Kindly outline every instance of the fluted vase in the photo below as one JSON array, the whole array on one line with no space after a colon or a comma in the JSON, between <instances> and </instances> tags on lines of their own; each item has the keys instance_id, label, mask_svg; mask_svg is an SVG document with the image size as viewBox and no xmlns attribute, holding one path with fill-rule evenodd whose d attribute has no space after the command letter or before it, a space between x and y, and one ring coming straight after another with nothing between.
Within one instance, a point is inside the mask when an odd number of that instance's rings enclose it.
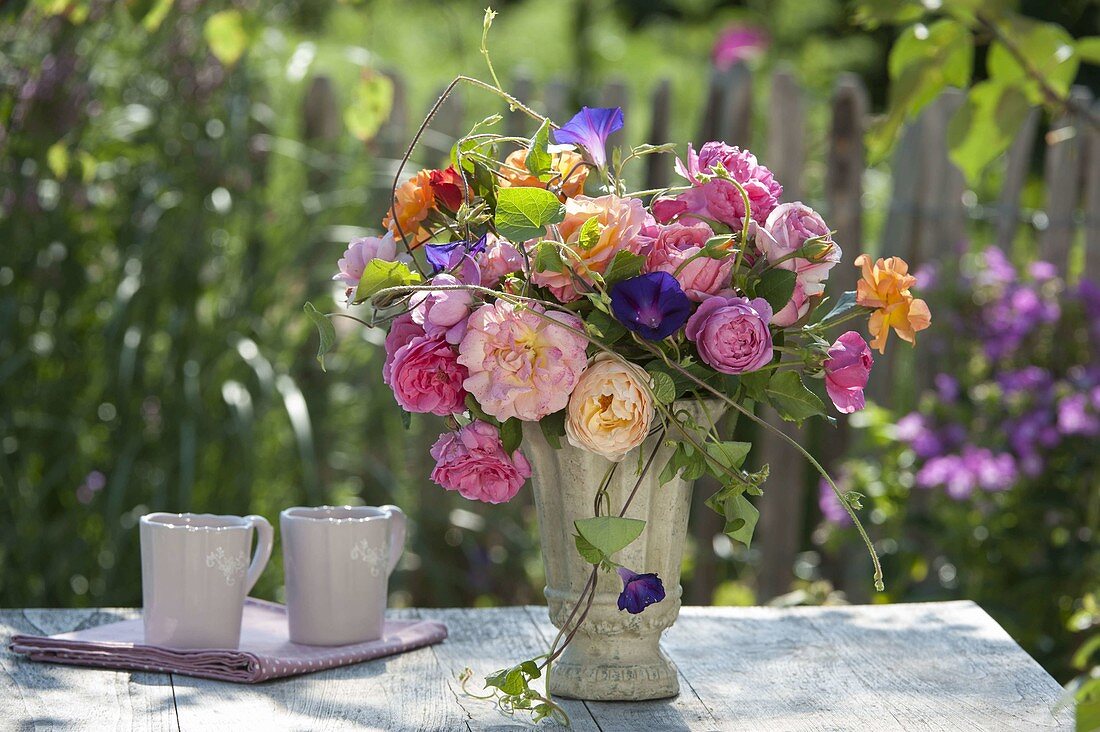
<instances>
[{"instance_id":1,"label":"fluted vase","mask_svg":"<svg viewBox=\"0 0 1100 732\"><path fill-rule=\"evenodd\" d=\"M589 700L640 700L672 697L680 693L676 669L659 644L661 633L675 622L681 605L680 569L691 501L693 482L676 478L662 486L658 478L673 449L662 444L625 515L647 521L641 536L613 557L616 562L638 573L658 573L666 590L666 598L637 614L620 611L616 603L624 585L617 573L598 571L594 602L584 622L560 658L552 664L548 685L552 695ZM607 459L568 444L562 437L560 450L549 446L537 423L524 423L524 452L532 465L532 479L546 579L545 591L551 623L561 629L588 581L592 568L576 551L574 520L592 517L595 494L611 463ZM638 480L639 470L657 441L655 435L625 457L607 488L613 513L618 513ZM675 409L685 409L701 424L705 419L699 401L676 402ZM710 415L716 419L720 410L713 404Z\"/></svg>"}]
</instances>

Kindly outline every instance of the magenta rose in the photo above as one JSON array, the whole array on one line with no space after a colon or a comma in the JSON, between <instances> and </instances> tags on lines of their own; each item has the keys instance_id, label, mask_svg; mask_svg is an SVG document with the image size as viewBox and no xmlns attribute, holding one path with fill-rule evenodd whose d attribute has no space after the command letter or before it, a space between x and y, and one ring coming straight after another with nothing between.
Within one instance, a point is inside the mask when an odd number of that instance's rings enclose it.
<instances>
[{"instance_id":1,"label":"magenta rose","mask_svg":"<svg viewBox=\"0 0 1100 732\"><path fill-rule=\"evenodd\" d=\"M860 335L853 331L848 331L840 336L828 351L828 358L823 363L827 393L836 408L842 413L850 413L863 409L865 405L864 389L867 384L873 363L872 353L868 345Z\"/></svg>"},{"instance_id":2,"label":"magenta rose","mask_svg":"<svg viewBox=\"0 0 1100 732\"><path fill-rule=\"evenodd\" d=\"M763 298L748 299L743 297L718 295L705 300L687 322L685 331L688 338L695 343L702 360L720 372L731 374L738 374L759 370L770 362L773 356L772 338L768 325L772 315L772 309Z\"/></svg>"},{"instance_id":3,"label":"magenta rose","mask_svg":"<svg viewBox=\"0 0 1100 732\"><path fill-rule=\"evenodd\" d=\"M777 204L783 190L768 168L760 164L751 152L720 142L712 141L704 144L697 154L689 144L686 165L678 159L675 167L679 173L690 180L696 188L681 195L680 200L686 202L688 211L720 221L734 228L741 228L744 216L744 202L740 193L729 181L718 179L706 181L701 176L713 174L715 166L721 165L732 179L744 187L750 202L752 219L762 225Z\"/></svg>"},{"instance_id":4,"label":"magenta rose","mask_svg":"<svg viewBox=\"0 0 1100 732\"><path fill-rule=\"evenodd\" d=\"M396 400L406 411L414 413L429 413L446 416L465 410L466 392L462 385L468 374L467 369L458 362L458 352L441 337L422 335L413 338L395 351L389 369L384 372L384 381L392 388Z\"/></svg>"},{"instance_id":5,"label":"magenta rose","mask_svg":"<svg viewBox=\"0 0 1100 732\"><path fill-rule=\"evenodd\" d=\"M475 421L455 431L442 434L429 451L437 463L431 474L432 480L447 490L458 491L464 498L496 504L506 502L512 498L531 474L530 464L518 449L510 456L505 452L497 428L483 421Z\"/></svg>"},{"instance_id":6,"label":"magenta rose","mask_svg":"<svg viewBox=\"0 0 1100 732\"><path fill-rule=\"evenodd\" d=\"M384 384L390 384L390 376L393 360L398 350L409 343L412 339L426 335L424 329L414 321L411 313L404 313L393 320L384 342L385 358L382 371Z\"/></svg>"},{"instance_id":7,"label":"magenta rose","mask_svg":"<svg viewBox=\"0 0 1100 732\"><path fill-rule=\"evenodd\" d=\"M441 290L429 291L425 290L416 292L410 297L411 315L414 322L422 327L427 335L433 337L443 337L448 343L458 344L466 332L466 322L469 315L473 298L472 292L468 290ZM430 285L452 286L459 285L460 281L452 275L442 272L431 279Z\"/></svg>"},{"instance_id":8,"label":"magenta rose","mask_svg":"<svg viewBox=\"0 0 1100 732\"><path fill-rule=\"evenodd\" d=\"M700 302L729 286L733 261L732 257L720 259L697 256L703 249L708 239L714 236L712 229L705 224L685 225L673 224L660 229L646 256L646 272L664 271L674 276L690 299Z\"/></svg>"}]
</instances>

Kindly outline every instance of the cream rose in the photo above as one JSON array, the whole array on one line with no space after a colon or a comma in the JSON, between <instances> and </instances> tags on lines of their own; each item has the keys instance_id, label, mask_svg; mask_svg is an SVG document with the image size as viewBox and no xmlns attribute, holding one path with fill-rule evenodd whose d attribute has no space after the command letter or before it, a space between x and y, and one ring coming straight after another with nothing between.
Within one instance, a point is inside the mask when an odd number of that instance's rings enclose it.
<instances>
[{"instance_id":1,"label":"cream rose","mask_svg":"<svg viewBox=\"0 0 1100 732\"><path fill-rule=\"evenodd\" d=\"M644 370L603 352L596 357L584 372L569 399L565 424L565 433L570 444L601 455L614 462L622 461L630 450L642 444L649 432L654 413L649 376Z\"/></svg>"}]
</instances>

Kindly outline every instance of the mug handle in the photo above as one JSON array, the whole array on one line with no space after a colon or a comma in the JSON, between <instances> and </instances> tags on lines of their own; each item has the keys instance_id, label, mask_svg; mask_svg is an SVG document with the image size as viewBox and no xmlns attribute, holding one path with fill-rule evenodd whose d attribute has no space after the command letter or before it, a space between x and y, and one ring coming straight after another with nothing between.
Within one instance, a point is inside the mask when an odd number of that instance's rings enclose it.
<instances>
[{"instance_id":1,"label":"mug handle","mask_svg":"<svg viewBox=\"0 0 1100 732\"><path fill-rule=\"evenodd\" d=\"M257 537L256 549L247 572L245 584L245 596L249 594L264 569L270 558L273 546L273 527L264 517L257 515L251 515L244 517L256 531Z\"/></svg>"},{"instance_id":2,"label":"mug handle","mask_svg":"<svg viewBox=\"0 0 1100 732\"><path fill-rule=\"evenodd\" d=\"M386 574L392 574L403 552L406 537L407 517L401 509L393 505L379 506L379 510L383 511L389 520L389 564Z\"/></svg>"}]
</instances>

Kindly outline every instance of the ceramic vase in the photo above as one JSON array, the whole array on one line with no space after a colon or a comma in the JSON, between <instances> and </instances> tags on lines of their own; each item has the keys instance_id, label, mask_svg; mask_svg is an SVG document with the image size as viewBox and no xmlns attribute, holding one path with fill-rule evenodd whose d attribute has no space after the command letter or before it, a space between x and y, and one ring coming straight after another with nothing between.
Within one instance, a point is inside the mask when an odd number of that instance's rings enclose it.
<instances>
[{"instance_id":1,"label":"ceramic vase","mask_svg":"<svg viewBox=\"0 0 1100 732\"><path fill-rule=\"evenodd\" d=\"M616 572L598 571L595 599L588 616L562 655L553 663L547 685L552 695L589 700L642 700L672 697L680 692L676 669L659 644L661 633L675 622L681 605L680 571L693 485L678 476L662 486L658 478L673 449L666 443L677 438L671 433L659 450L625 515L648 522L640 537L613 557L616 562L638 573L658 573L666 590L666 598L635 615L618 609L617 601L624 584ZM592 517L595 494L611 463L599 455L574 447L562 436L560 449L551 448L537 423L524 423L524 452L532 465L532 479L546 578L545 592L551 623L561 629L588 580L592 567L576 551L574 520ZM637 482L640 469L656 443L657 435L652 437L625 457L615 472L609 486L611 507L616 514ZM686 409L698 423L704 423L703 404L697 401L676 402L675 409ZM722 408L708 403L711 418L718 419Z\"/></svg>"}]
</instances>

